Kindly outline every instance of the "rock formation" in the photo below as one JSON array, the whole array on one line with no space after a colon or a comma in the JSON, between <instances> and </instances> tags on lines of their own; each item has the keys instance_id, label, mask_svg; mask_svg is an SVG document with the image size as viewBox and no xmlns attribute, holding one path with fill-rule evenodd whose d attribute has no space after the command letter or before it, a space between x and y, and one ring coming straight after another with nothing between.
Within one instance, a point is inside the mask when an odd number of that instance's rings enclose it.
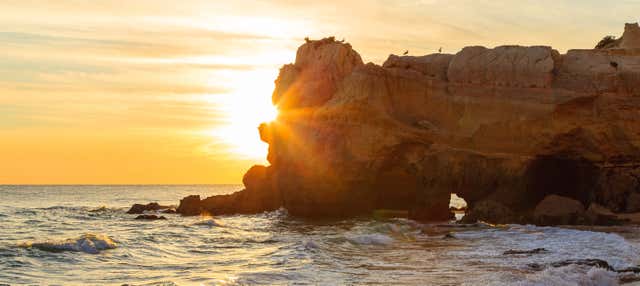
<instances>
[{"instance_id":1,"label":"rock formation","mask_svg":"<svg viewBox=\"0 0 640 286\"><path fill-rule=\"evenodd\" d=\"M272 98L280 113L276 121L262 124L259 129L261 139L269 144L269 167L255 166L244 177L245 190L229 195L206 198L188 197L181 202L178 212L188 214L254 213L284 207L293 215L308 217L340 217L368 214L377 209L407 210L410 218L422 220L445 220L450 218L449 201L452 192L468 202L467 220L482 220L497 223L533 223L560 196L572 202L576 209L571 215L582 216L584 207L596 203L614 212L640 212L640 57L636 25L628 25L618 46L606 49L574 50L561 54L550 47L501 46L496 48L468 47L454 55L438 54L419 57L391 55L383 65L365 64L349 44L329 38L305 43L298 50L295 63L281 67ZM586 215L568 223L592 223ZM555 196L538 206L550 194Z\"/></svg>"},{"instance_id":2,"label":"rock formation","mask_svg":"<svg viewBox=\"0 0 640 286\"><path fill-rule=\"evenodd\" d=\"M168 210L172 208L171 206L165 206L161 205L156 202L152 202L145 205L141 204L134 204L127 212L127 214L142 214L147 211L153 211Z\"/></svg>"}]
</instances>

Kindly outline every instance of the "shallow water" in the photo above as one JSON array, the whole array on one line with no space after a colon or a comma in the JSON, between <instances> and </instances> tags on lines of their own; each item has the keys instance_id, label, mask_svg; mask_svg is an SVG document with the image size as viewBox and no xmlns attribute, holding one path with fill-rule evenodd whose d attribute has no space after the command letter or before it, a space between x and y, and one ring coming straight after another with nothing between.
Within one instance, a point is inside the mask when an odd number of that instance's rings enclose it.
<instances>
[{"instance_id":1,"label":"shallow water","mask_svg":"<svg viewBox=\"0 0 640 286\"><path fill-rule=\"evenodd\" d=\"M604 260L617 269L640 264L640 230L633 227L622 228L622 233L610 233L558 228L513 225L497 226L456 227L451 225L425 225L405 219L374 220L364 219L319 222L290 218L284 210L264 214L211 217L186 217L162 214L169 219L160 221L137 221L125 212L131 204L156 201L162 204L176 204L179 198L191 194L205 196L232 192L241 186L212 185L208 186L0 186L0 284L30 284L85 285L106 284L159 285L320 284L498 285L617 285L619 274L598 268L572 265L564 267L538 270L530 268L529 263L545 264L567 259L596 258ZM548 252L532 255L502 255L508 249L532 249L544 247ZM446 233L452 233L453 238L445 238Z\"/></svg>"}]
</instances>

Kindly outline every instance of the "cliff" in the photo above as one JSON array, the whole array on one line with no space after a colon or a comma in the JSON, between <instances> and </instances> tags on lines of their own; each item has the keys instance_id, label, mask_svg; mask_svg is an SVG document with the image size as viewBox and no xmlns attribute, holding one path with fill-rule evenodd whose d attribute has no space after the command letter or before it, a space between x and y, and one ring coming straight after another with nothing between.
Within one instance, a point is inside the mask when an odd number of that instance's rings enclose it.
<instances>
[{"instance_id":1,"label":"cliff","mask_svg":"<svg viewBox=\"0 0 640 286\"><path fill-rule=\"evenodd\" d=\"M383 65L365 64L349 44L329 38L305 43L298 50L295 63L281 67L272 99L281 112L276 121L260 125L261 139L269 144L269 167L255 166L244 177L245 190L229 195L206 198L186 197L177 210L184 214L253 213L285 207L292 215L308 217L341 217L368 214L377 209L407 210L410 218L422 220L441 220L450 218L449 195L454 192L468 203L466 219L503 223L601 223L611 217L603 209L621 213L640 212L640 56L633 26L628 24L621 42L609 49L571 50L564 54L545 46L502 46L491 49L479 46L467 47L456 54L435 54L418 57L391 55ZM569 215L558 215L553 210L566 206L565 199L573 206Z\"/></svg>"}]
</instances>

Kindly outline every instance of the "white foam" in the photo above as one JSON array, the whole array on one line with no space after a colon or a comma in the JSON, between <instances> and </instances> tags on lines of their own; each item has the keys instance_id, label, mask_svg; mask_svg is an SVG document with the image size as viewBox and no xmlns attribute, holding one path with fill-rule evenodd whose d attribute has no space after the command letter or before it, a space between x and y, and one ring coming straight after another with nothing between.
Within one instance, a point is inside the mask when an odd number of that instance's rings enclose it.
<instances>
[{"instance_id":1,"label":"white foam","mask_svg":"<svg viewBox=\"0 0 640 286\"><path fill-rule=\"evenodd\" d=\"M515 284L523 286L544 285L572 286L576 285L587 286L611 286L618 285L618 281L617 274L602 268L595 267L587 268L574 265L555 268L549 268L543 271L536 273L527 276L525 280Z\"/></svg>"},{"instance_id":2,"label":"white foam","mask_svg":"<svg viewBox=\"0 0 640 286\"><path fill-rule=\"evenodd\" d=\"M200 225L212 227L220 227L224 225L220 222L212 218L209 219L204 219L193 224L196 225Z\"/></svg>"},{"instance_id":3,"label":"white foam","mask_svg":"<svg viewBox=\"0 0 640 286\"><path fill-rule=\"evenodd\" d=\"M311 240L307 240L309 241L305 241L303 244L306 249L315 249L319 248L318 244L315 241Z\"/></svg>"},{"instance_id":4,"label":"white foam","mask_svg":"<svg viewBox=\"0 0 640 286\"><path fill-rule=\"evenodd\" d=\"M356 244L367 245L387 245L392 244L394 240L390 236L382 234L360 234L358 235L347 235L346 238L351 242Z\"/></svg>"},{"instance_id":5,"label":"white foam","mask_svg":"<svg viewBox=\"0 0 640 286\"><path fill-rule=\"evenodd\" d=\"M96 254L103 250L116 248L115 242L109 237L105 235L85 234L76 239L67 239L60 241L31 242L20 245L22 247L31 247L46 251L56 252L65 251L83 252L92 254Z\"/></svg>"},{"instance_id":6,"label":"white foam","mask_svg":"<svg viewBox=\"0 0 640 286\"><path fill-rule=\"evenodd\" d=\"M570 259L588 259L595 258L605 260L616 269L620 269L638 265L640 261L640 251L633 245L617 234L550 227L540 227L528 225L510 225L503 228L498 228L482 230L456 232L456 238L473 242L475 248L453 252L468 257L475 257L482 260L490 260L497 263L511 263L510 259L514 259L522 264L531 263L545 264ZM550 251L544 255L539 255L528 258L511 258L507 259L500 254L509 249L527 249L544 248Z\"/></svg>"}]
</instances>

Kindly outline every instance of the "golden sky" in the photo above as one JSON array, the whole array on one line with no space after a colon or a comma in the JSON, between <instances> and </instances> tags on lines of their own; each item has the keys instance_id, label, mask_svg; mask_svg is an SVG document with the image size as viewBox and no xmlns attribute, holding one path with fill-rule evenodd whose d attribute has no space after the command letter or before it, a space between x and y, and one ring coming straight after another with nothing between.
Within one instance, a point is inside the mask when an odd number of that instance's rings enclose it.
<instances>
[{"instance_id":1,"label":"golden sky","mask_svg":"<svg viewBox=\"0 0 640 286\"><path fill-rule=\"evenodd\" d=\"M265 163L266 145L259 141L256 126L274 115L269 99L280 65L294 61L296 47L307 37L316 38L332 35L350 42L368 62L382 63L389 53L401 53L408 49L413 56L433 53L443 46L443 52L453 53L468 45L496 46L501 44L550 45L563 52L571 48L592 48L603 35L621 35L624 22L637 22L640 1L550 0L526 1L504 0L422 0L404 1L360 0L290 1L278 0L256 1L168 1L164 0L92 1L56 1L0 0L0 184L163 184L240 183L243 172L255 163Z\"/></svg>"}]
</instances>

